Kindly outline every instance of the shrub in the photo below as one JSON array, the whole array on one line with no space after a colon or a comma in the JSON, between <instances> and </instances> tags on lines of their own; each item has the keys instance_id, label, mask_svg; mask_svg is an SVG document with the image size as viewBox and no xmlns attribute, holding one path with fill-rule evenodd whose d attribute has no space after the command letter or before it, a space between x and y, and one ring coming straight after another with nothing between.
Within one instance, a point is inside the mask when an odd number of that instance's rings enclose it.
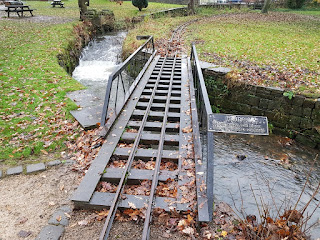
<instances>
[{"instance_id":1,"label":"shrub","mask_svg":"<svg viewBox=\"0 0 320 240\"><path fill-rule=\"evenodd\" d=\"M148 4L148 0L132 0L132 4L139 9L140 12L142 8L147 8Z\"/></svg>"},{"instance_id":2,"label":"shrub","mask_svg":"<svg viewBox=\"0 0 320 240\"><path fill-rule=\"evenodd\" d=\"M305 0L287 0L287 4L288 8L295 9L297 9L302 8L302 7L305 2Z\"/></svg>"}]
</instances>

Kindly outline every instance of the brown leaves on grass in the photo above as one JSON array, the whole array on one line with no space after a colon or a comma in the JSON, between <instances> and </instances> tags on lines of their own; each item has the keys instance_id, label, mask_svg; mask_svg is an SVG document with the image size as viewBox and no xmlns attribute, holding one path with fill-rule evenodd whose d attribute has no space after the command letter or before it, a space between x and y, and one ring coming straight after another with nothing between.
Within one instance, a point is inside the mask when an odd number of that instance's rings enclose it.
<instances>
[{"instance_id":1,"label":"brown leaves on grass","mask_svg":"<svg viewBox=\"0 0 320 240\"><path fill-rule=\"evenodd\" d=\"M216 54L212 53L203 53L204 56L211 58L213 62L221 65L225 65L230 64L234 67L238 68L238 70L231 72L230 75L231 78L239 82L243 82L247 84L266 86L276 86L285 89L289 89L295 91L299 91L304 88L308 89L319 89L315 91L319 94L320 85L312 79L318 79L320 75L316 73L307 69L280 69L280 67L268 65L269 66L261 66L256 64L256 63L245 60L240 60L225 56L220 56Z\"/></svg>"},{"instance_id":2,"label":"brown leaves on grass","mask_svg":"<svg viewBox=\"0 0 320 240\"><path fill-rule=\"evenodd\" d=\"M90 130L81 132L79 137L74 141L70 141L66 144L69 150L69 154L72 155L71 159L75 160L77 163L73 170L75 170L83 173L88 169L91 164L91 163L98 153L101 147L104 142L104 139L100 137L100 131L103 129L101 128Z\"/></svg>"}]
</instances>

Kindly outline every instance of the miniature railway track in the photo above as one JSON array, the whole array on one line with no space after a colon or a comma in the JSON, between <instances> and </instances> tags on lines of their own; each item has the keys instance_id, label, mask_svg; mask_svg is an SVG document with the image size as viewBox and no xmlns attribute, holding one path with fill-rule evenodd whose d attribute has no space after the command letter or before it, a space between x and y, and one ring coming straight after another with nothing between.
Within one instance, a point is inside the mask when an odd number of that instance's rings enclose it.
<instances>
[{"instance_id":1,"label":"miniature railway track","mask_svg":"<svg viewBox=\"0 0 320 240\"><path fill-rule=\"evenodd\" d=\"M117 210L122 209L145 209L144 225L141 239L145 240L149 239L153 208L161 208L167 211L174 208L178 211L192 210L194 207L186 198L183 186L188 183L195 181L193 144L191 98L189 80L188 61L187 57L180 57L178 48L181 33L186 25L181 25L174 33L170 40L170 48L165 56L156 56L146 72L141 79L107 135L106 140L99 153L89 169L80 185L72 198L77 208L91 208L95 209L110 208L99 239L104 240L108 238ZM159 184L166 184L169 180L170 184L168 194L159 194ZM133 194L128 189L139 189L142 184L148 184L147 190L137 191ZM140 163L144 165L149 164L147 168L139 167ZM196 198L196 190L193 194Z\"/></svg>"}]
</instances>

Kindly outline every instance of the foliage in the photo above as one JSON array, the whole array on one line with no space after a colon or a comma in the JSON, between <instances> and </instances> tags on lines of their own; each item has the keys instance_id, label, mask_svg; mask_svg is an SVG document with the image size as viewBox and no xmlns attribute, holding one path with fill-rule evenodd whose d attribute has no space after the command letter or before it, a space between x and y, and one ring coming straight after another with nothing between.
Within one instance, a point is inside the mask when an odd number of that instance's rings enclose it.
<instances>
[{"instance_id":1,"label":"foliage","mask_svg":"<svg viewBox=\"0 0 320 240\"><path fill-rule=\"evenodd\" d=\"M132 2L133 6L137 7L139 10L140 12L142 9L143 8L147 8L148 6L148 0L132 0Z\"/></svg>"},{"instance_id":2,"label":"foliage","mask_svg":"<svg viewBox=\"0 0 320 240\"><path fill-rule=\"evenodd\" d=\"M268 122L268 125L269 133L272 134L274 129L274 125L272 123Z\"/></svg>"},{"instance_id":3,"label":"foliage","mask_svg":"<svg viewBox=\"0 0 320 240\"><path fill-rule=\"evenodd\" d=\"M291 99L296 95L291 91L287 91L283 93L283 96L288 97L288 99L292 100Z\"/></svg>"},{"instance_id":4,"label":"foliage","mask_svg":"<svg viewBox=\"0 0 320 240\"><path fill-rule=\"evenodd\" d=\"M288 8L294 9L298 9L302 8L302 7L304 4L306 0L287 0L287 2L286 3Z\"/></svg>"}]
</instances>

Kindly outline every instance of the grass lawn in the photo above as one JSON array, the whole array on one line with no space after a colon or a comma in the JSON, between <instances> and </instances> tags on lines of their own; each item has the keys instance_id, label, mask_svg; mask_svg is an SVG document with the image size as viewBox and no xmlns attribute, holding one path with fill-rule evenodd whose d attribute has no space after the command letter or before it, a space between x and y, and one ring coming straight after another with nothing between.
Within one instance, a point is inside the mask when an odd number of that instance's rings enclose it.
<instances>
[{"instance_id":1,"label":"grass lawn","mask_svg":"<svg viewBox=\"0 0 320 240\"><path fill-rule=\"evenodd\" d=\"M281 12L269 12L269 14L262 14L258 11L251 11L247 9L238 10L234 9L216 10L208 8L198 9L197 16L173 18L149 19L129 32L124 48L127 53L139 45L134 37L142 33L153 35L158 39L170 37L171 31L181 24L195 18L203 19L188 26L184 36L184 43L188 50L191 42L196 41L201 60L212 62L218 65L232 67L234 78L251 83L264 85L281 87L313 97L320 97L320 46L319 42L320 30L320 19L314 16L313 11L303 10L303 14L291 14L299 11Z\"/></svg>"},{"instance_id":2,"label":"grass lawn","mask_svg":"<svg viewBox=\"0 0 320 240\"><path fill-rule=\"evenodd\" d=\"M292 13L305 15L314 16L320 17L320 7L304 7L304 8L297 10L282 8L276 9L273 11L281 12Z\"/></svg>"},{"instance_id":3,"label":"grass lawn","mask_svg":"<svg viewBox=\"0 0 320 240\"><path fill-rule=\"evenodd\" d=\"M169 4L157 3L149 3L148 7L144 9L140 12L137 8L132 5L131 1L125 1L120 5L115 2L111 2L106 0L93 0L95 1L90 1L90 5L87 9L95 9L99 10L106 9L113 11L117 20L138 16L170 8L182 7L182 5ZM53 9L50 4L51 1L46 2L36 1L27 1L28 5L29 5L36 9L35 14L39 15L54 16L58 16L68 18L72 17L73 18L79 18L79 14L78 1L76 0L69 0L63 1L65 8L61 9L58 5Z\"/></svg>"},{"instance_id":4,"label":"grass lawn","mask_svg":"<svg viewBox=\"0 0 320 240\"><path fill-rule=\"evenodd\" d=\"M307 17L286 13L274 13L272 12L267 15L263 15L259 13L250 13L227 16L218 16L199 22L188 27L188 31L186 37L188 43L196 40L201 59L207 61L225 65L231 67L237 72L250 71L248 64L262 68L273 68L263 73L269 76L266 81L262 81L257 83L267 85L285 87L291 88L292 90L310 95L320 96L320 63L320 46L319 42L320 30L320 19L311 19ZM278 81L280 77L276 75L283 74L287 84ZM246 72L243 76L251 78Z\"/></svg>"},{"instance_id":5,"label":"grass lawn","mask_svg":"<svg viewBox=\"0 0 320 240\"><path fill-rule=\"evenodd\" d=\"M52 9L50 2L28 1L27 4L36 9L34 13L36 17L8 19L1 16L0 23L0 113L0 168L22 163L27 159L52 152L58 153L66 148L63 141L75 139L79 132L74 123L69 111L78 107L64 96L69 91L83 88L80 84L69 76L58 64L57 57L73 38L72 31L74 26L79 23L79 13L76 0L65 1L65 8L56 7ZM153 3L149 3L149 7L140 12L129 2L124 2L121 6L113 2L98 0L91 3L91 8L110 9L115 11L116 20L139 15L162 9L175 7L175 5ZM45 17L50 15L52 18Z\"/></svg>"}]
</instances>

